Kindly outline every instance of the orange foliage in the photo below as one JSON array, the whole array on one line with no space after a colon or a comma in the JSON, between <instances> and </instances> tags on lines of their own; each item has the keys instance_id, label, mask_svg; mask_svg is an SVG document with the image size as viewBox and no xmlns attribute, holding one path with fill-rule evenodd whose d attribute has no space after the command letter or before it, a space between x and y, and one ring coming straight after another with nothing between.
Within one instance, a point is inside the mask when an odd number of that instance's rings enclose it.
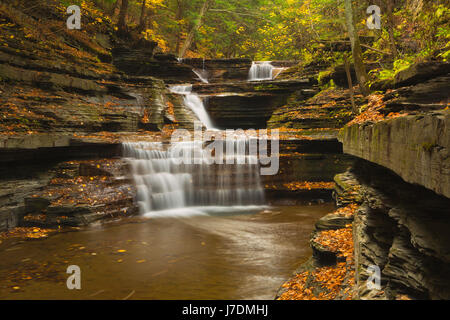
<instances>
[{"instance_id":1,"label":"orange foliage","mask_svg":"<svg viewBox=\"0 0 450 320\"><path fill-rule=\"evenodd\" d=\"M351 288L354 284L354 271L345 263L338 263L336 266L319 268L312 272L307 271L296 275L293 279L283 285L283 288L287 289L279 298L279 300L331 300L336 298L339 294L349 301L352 297L350 293Z\"/></svg>"},{"instance_id":2,"label":"orange foliage","mask_svg":"<svg viewBox=\"0 0 450 320\"><path fill-rule=\"evenodd\" d=\"M327 230L317 233L313 240L318 243L329 251L336 253L338 257L345 258L345 262L339 262L334 266L330 266L314 269L314 271L306 271L298 274L281 287L287 289L279 298L279 300L323 300L344 299L348 300L352 299L352 290L355 284L354 275L354 250L352 225L350 224L344 228L336 230ZM334 214L348 216L353 215L357 208L357 204L352 204L346 207L338 209Z\"/></svg>"},{"instance_id":3,"label":"orange foliage","mask_svg":"<svg viewBox=\"0 0 450 320\"><path fill-rule=\"evenodd\" d=\"M366 110L357 116L351 121L346 125L349 126L356 124L361 124L367 122L374 122L374 123L403 116L408 115L405 113L395 113L391 112L386 116L379 111L386 107L385 106L383 99L384 96L379 94L373 94L368 97L369 101L367 110Z\"/></svg>"},{"instance_id":4,"label":"orange foliage","mask_svg":"<svg viewBox=\"0 0 450 320\"><path fill-rule=\"evenodd\" d=\"M327 230L319 232L315 237L314 241L318 243L329 251L336 252L339 257L344 257L347 259L352 259L353 255L353 236L352 229L351 225L347 225L346 228L335 230Z\"/></svg>"},{"instance_id":5,"label":"orange foliage","mask_svg":"<svg viewBox=\"0 0 450 320\"><path fill-rule=\"evenodd\" d=\"M305 181L303 182L294 182L286 184L283 184L287 189L292 190L303 190L322 189L332 189L336 186L334 182L311 182Z\"/></svg>"}]
</instances>

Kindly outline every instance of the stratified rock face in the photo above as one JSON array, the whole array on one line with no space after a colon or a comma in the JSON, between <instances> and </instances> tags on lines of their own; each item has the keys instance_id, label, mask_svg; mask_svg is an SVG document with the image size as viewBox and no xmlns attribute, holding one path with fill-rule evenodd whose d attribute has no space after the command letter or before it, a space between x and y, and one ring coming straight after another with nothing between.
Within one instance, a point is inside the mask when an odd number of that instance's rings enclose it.
<instances>
[{"instance_id":1,"label":"stratified rock face","mask_svg":"<svg viewBox=\"0 0 450 320\"><path fill-rule=\"evenodd\" d=\"M196 58L190 59L183 59L182 63L202 71L206 77L209 82L219 82L242 81L247 80L249 72L252 62L250 59L217 59L207 60Z\"/></svg>"},{"instance_id":2,"label":"stratified rock face","mask_svg":"<svg viewBox=\"0 0 450 320\"><path fill-rule=\"evenodd\" d=\"M185 64L179 62L175 59L170 59L170 56L163 56L159 55L154 58L152 51L126 48L115 48L113 51L113 64L120 70L129 75L140 76L152 76L170 83L189 82L195 82L197 78L191 67Z\"/></svg>"},{"instance_id":3,"label":"stratified rock face","mask_svg":"<svg viewBox=\"0 0 450 320\"><path fill-rule=\"evenodd\" d=\"M347 75L344 64L340 64L333 68L333 70L329 73L324 75L320 80L322 84L326 84L333 80L336 85L342 87L348 88L349 85ZM354 65L352 62L349 66L350 68L350 74L352 78L352 83L354 86L357 82L357 80ZM366 70L376 69L379 66L376 64L366 64Z\"/></svg>"},{"instance_id":4,"label":"stratified rock face","mask_svg":"<svg viewBox=\"0 0 450 320\"><path fill-rule=\"evenodd\" d=\"M313 86L312 88L300 90L296 92L289 98L288 103L275 111L267 124L271 128L284 127L298 129L315 129L322 128L335 129L342 128L344 124L351 120L352 115L350 97L348 90L336 89L331 89L323 91L317 94L317 89ZM362 95L356 95L356 100L357 104L362 104Z\"/></svg>"},{"instance_id":5,"label":"stratified rock face","mask_svg":"<svg viewBox=\"0 0 450 320\"><path fill-rule=\"evenodd\" d=\"M356 213L353 225L354 237L356 281L358 296L362 299L394 299L401 295L406 294L413 298L422 299L450 299L450 279L448 275L450 271L450 235L448 231L450 227L450 219L448 213L450 200L423 188L405 183L402 179L383 168L362 160L355 167L347 176L354 176L351 180L360 182L359 193L362 204L360 208ZM368 287L367 281L371 273L369 270L370 266L377 266L381 272L381 290Z\"/></svg>"},{"instance_id":6,"label":"stratified rock face","mask_svg":"<svg viewBox=\"0 0 450 320\"><path fill-rule=\"evenodd\" d=\"M134 203L135 191L132 181L126 178L127 170L127 163L120 159L103 159L99 160L92 160L63 162L53 167L48 174L52 179L44 186L24 198L23 215L17 215L21 226L35 226L47 228L54 228L58 226L83 226L109 217L134 215L137 211Z\"/></svg>"},{"instance_id":7,"label":"stratified rock face","mask_svg":"<svg viewBox=\"0 0 450 320\"><path fill-rule=\"evenodd\" d=\"M342 145L338 142L336 138L328 137L306 137L302 139L281 139L279 143L279 153L280 151L279 165L280 169L276 175L261 176L262 182L266 187L266 198L273 203L277 203L280 199L298 200L313 199L331 200L333 185L333 177L338 173L343 172L353 164L354 158L348 155L342 154ZM289 188L289 184L294 184L300 182L326 182L328 185L312 188Z\"/></svg>"},{"instance_id":8,"label":"stratified rock face","mask_svg":"<svg viewBox=\"0 0 450 320\"><path fill-rule=\"evenodd\" d=\"M407 69L403 70L396 74L394 84L396 87L400 87L412 85L427 81L428 80L437 77L446 75L450 73L450 63L446 62L436 61L430 61L428 62L416 63Z\"/></svg>"},{"instance_id":9,"label":"stratified rock face","mask_svg":"<svg viewBox=\"0 0 450 320\"><path fill-rule=\"evenodd\" d=\"M339 138L344 145L344 152L367 160L383 166L392 170L408 182L421 185L441 195L450 197L450 110L442 110L419 115L410 115L376 123L356 124L345 128L341 130Z\"/></svg>"},{"instance_id":10,"label":"stratified rock face","mask_svg":"<svg viewBox=\"0 0 450 320\"><path fill-rule=\"evenodd\" d=\"M223 129L258 129L267 127L267 122L275 109L285 103L287 97L278 95L268 94L242 93L244 94L225 94L208 96L206 103L206 109L216 127Z\"/></svg>"},{"instance_id":11,"label":"stratified rock face","mask_svg":"<svg viewBox=\"0 0 450 320\"><path fill-rule=\"evenodd\" d=\"M284 80L246 82L226 83L200 84L193 86L193 90L204 98L206 109L217 128L226 129L236 129L240 128L245 129L258 129L267 127L267 123L276 109L286 104L288 97L294 93L309 95L311 91L315 92L313 86L308 79L300 79L288 81Z\"/></svg>"}]
</instances>

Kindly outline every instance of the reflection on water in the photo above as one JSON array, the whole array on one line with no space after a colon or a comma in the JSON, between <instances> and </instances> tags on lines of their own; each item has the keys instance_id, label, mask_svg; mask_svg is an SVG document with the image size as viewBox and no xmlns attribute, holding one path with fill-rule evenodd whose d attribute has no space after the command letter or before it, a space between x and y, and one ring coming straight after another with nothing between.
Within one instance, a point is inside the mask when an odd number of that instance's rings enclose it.
<instances>
[{"instance_id":1,"label":"reflection on water","mask_svg":"<svg viewBox=\"0 0 450 320\"><path fill-rule=\"evenodd\" d=\"M27 241L8 248L0 248L0 299L222 299L273 299L278 288L299 264L307 260L310 254L309 237L315 221L333 209L331 204L310 206L277 207L254 214L226 216L202 216L187 218L164 218L139 220L134 223L123 223L56 235L41 241ZM71 291L66 288L66 270L69 265L77 265L81 267L82 289Z\"/></svg>"}]
</instances>

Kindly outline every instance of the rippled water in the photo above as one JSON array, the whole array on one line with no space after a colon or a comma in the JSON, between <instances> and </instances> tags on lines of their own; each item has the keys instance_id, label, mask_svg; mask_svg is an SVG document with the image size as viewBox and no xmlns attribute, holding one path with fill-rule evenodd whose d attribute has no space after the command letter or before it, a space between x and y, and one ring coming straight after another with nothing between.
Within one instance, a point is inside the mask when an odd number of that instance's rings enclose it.
<instances>
[{"instance_id":1,"label":"rippled water","mask_svg":"<svg viewBox=\"0 0 450 320\"><path fill-rule=\"evenodd\" d=\"M28 241L6 248L0 246L0 299L222 299L273 299L279 287L299 264L307 260L311 253L309 246L309 236L317 219L334 209L332 203L310 206L275 207L258 213L229 216L202 216L187 218L164 218L129 221L91 228L76 232L62 233L40 241ZM66 270L69 265L78 265L81 269L81 290L68 290L66 286ZM117 250L127 250L121 253Z\"/></svg>"}]
</instances>

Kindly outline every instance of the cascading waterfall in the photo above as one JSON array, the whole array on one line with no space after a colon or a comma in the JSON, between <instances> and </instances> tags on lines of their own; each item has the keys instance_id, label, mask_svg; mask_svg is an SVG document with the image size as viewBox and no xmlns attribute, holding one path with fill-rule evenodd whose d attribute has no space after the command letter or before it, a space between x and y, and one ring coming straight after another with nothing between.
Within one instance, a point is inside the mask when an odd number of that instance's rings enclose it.
<instances>
[{"instance_id":1,"label":"cascading waterfall","mask_svg":"<svg viewBox=\"0 0 450 320\"><path fill-rule=\"evenodd\" d=\"M264 61L262 62L253 62L249 72L249 81L273 80L273 72L274 68L271 63L270 61Z\"/></svg>"},{"instance_id":2,"label":"cascading waterfall","mask_svg":"<svg viewBox=\"0 0 450 320\"><path fill-rule=\"evenodd\" d=\"M261 184L259 166L256 156L250 155L249 139L246 137L233 140L233 165L224 159L223 164L212 164L207 161L211 159L211 154L205 150L203 141L178 142L168 145L158 142L131 142L123 143L123 155L130 164L132 174L137 190L137 201L141 214L148 216L196 215L231 211L235 212L253 210L261 207L264 203L264 189ZM186 156L193 160L187 163L182 163Z\"/></svg>"},{"instance_id":3,"label":"cascading waterfall","mask_svg":"<svg viewBox=\"0 0 450 320\"><path fill-rule=\"evenodd\" d=\"M184 95L184 102L187 107L192 110L207 129L215 129L210 118L205 109L203 102L198 95L192 92L192 85L177 85L171 87L170 90L174 93Z\"/></svg>"},{"instance_id":4,"label":"cascading waterfall","mask_svg":"<svg viewBox=\"0 0 450 320\"><path fill-rule=\"evenodd\" d=\"M208 78L208 73L206 69L206 61L207 60L203 59L202 66L202 70L197 69L193 69L193 71L199 78L203 83L209 83Z\"/></svg>"},{"instance_id":5,"label":"cascading waterfall","mask_svg":"<svg viewBox=\"0 0 450 320\"><path fill-rule=\"evenodd\" d=\"M207 78L207 74L206 70L193 69L193 71L197 76L203 83L209 83L208 79Z\"/></svg>"}]
</instances>

